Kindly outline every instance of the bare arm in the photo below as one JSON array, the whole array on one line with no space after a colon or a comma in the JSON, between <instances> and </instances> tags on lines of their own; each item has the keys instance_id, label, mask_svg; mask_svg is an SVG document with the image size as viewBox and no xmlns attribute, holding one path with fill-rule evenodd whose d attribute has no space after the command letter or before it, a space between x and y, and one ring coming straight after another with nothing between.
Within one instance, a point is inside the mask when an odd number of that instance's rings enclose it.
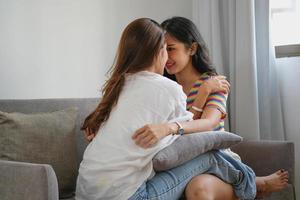
<instances>
[{"instance_id":1,"label":"bare arm","mask_svg":"<svg viewBox=\"0 0 300 200\"><path fill-rule=\"evenodd\" d=\"M195 106L202 109L206 102L209 95L214 92L220 92L229 93L230 85L225 76L214 76L204 81L204 83L200 86L198 90L198 94L193 104ZM216 119L215 121L216 116L220 113L216 110L207 109L209 110L203 111L203 115L206 111L206 115L202 116L202 112L198 112L193 109L189 110L194 114L194 119L201 119L194 122L185 122L183 123L186 133L190 133L199 131L203 131L212 130L212 126L216 125ZM157 132L157 136L154 137L160 138L166 135L170 134L177 133L178 126L174 123L169 124L165 123L166 124L147 125L136 131L136 133L134 136L139 133L148 131L152 132ZM92 141L96 134L87 129L84 131L86 140L87 139L88 142ZM191 123L186 125L185 123ZM156 139L152 139L153 141ZM146 133L143 134L146 135Z\"/></svg>"},{"instance_id":2,"label":"bare arm","mask_svg":"<svg viewBox=\"0 0 300 200\"><path fill-rule=\"evenodd\" d=\"M198 94L193 104L196 108L202 109L207 101L208 96L212 93L218 92L222 92L226 94L228 94L230 90L230 85L225 76L214 76L204 81L201 85L198 90ZM202 117L201 116L202 112L200 112L192 108L190 110L194 115L194 119L198 119Z\"/></svg>"},{"instance_id":3,"label":"bare arm","mask_svg":"<svg viewBox=\"0 0 300 200\"><path fill-rule=\"evenodd\" d=\"M205 108L202 114L200 119L196 119L192 121L186 122L181 122L186 134L194 133L195 132L208 131L212 130L217 126L220 121L222 113L216 108L210 107L206 108Z\"/></svg>"},{"instance_id":4,"label":"bare arm","mask_svg":"<svg viewBox=\"0 0 300 200\"><path fill-rule=\"evenodd\" d=\"M198 94L193 104L193 106L194 106L201 109L203 108L206 102L211 90L212 89L208 87L210 86L206 84L202 84L199 88L198 90ZM190 110L194 115L193 119L197 119L201 118L201 116L202 112L200 112L192 108Z\"/></svg>"},{"instance_id":5,"label":"bare arm","mask_svg":"<svg viewBox=\"0 0 300 200\"><path fill-rule=\"evenodd\" d=\"M228 92L229 88L228 82L222 76L220 80L218 77L213 77L204 82L200 87L198 91L198 95L193 104L193 105L198 107L190 110L195 114L194 117L196 120L185 122L180 122L180 123L185 131L185 134L188 134L196 132L207 131L213 130L218 124L226 112L226 97L227 95L220 91L216 92L213 90L219 87L217 86L221 86L221 89L225 84L225 92ZM137 145L146 148L150 147L158 142L162 138L170 134L178 133L178 125L175 123L165 123L163 124L149 124L137 130L133 136L133 139ZM204 109L203 111L199 111L199 107ZM208 87L208 85L214 85L214 87ZM211 84L204 84L209 83Z\"/></svg>"},{"instance_id":6,"label":"bare arm","mask_svg":"<svg viewBox=\"0 0 300 200\"><path fill-rule=\"evenodd\" d=\"M175 123L165 123L163 124L152 124L146 125L143 127L137 130L132 137L136 144L144 148L148 148L152 146L157 143L160 139L168 135L177 133L178 129L178 125ZM211 107L207 107L209 108L205 108L201 119L193 120L192 121L180 122L180 123L183 127L185 131L185 134L188 134L196 132L207 131L213 130L213 129L219 122L221 117L221 113L217 108Z\"/></svg>"}]
</instances>

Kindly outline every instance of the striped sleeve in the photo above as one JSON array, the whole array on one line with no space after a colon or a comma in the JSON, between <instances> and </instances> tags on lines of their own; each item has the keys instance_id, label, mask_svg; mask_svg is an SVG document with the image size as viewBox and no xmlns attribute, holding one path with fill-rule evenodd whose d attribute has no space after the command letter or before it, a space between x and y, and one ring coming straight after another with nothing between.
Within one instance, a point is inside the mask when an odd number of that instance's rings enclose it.
<instances>
[{"instance_id":1,"label":"striped sleeve","mask_svg":"<svg viewBox=\"0 0 300 200\"><path fill-rule=\"evenodd\" d=\"M228 95L221 92L215 92L217 93L213 93L208 96L207 101L205 107L213 107L218 109L222 114L221 120L222 119L226 118L227 113L226 110L226 103L227 97Z\"/></svg>"}]
</instances>

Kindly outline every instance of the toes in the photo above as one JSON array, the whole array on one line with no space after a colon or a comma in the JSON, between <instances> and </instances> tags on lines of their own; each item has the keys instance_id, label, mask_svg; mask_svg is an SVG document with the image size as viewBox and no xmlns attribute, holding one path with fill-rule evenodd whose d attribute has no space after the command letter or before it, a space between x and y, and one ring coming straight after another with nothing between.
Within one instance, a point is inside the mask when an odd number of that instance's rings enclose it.
<instances>
[{"instance_id":1,"label":"toes","mask_svg":"<svg viewBox=\"0 0 300 200\"><path fill-rule=\"evenodd\" d=\"M287 176L288 175L288 171L286 170L280 169L282 170L278 170L276 173L277 175L282 176Z\"/></svg>"},{"instance_id":2,"label":"toes","mask_svg":"<svg viewBox=\"0 0 300 200\"><path fill-rule=\"evenodd\" d=\"M286 173L279 176L282 178L282 177L285 178L289 177L289 175L290 174Z\"/></svg>"},{"instance_id":3,"label":"toes","mask_svg":"<svg viewBox=\"0 0 300 200\"><path fill-rule=\"evenodd\" d=\"M273 174L275 174L279 176L283 175L284 174L288 173L288 171L284 169L281 169L277 171Z\"/></svg>"},{"instance_id":4,"label":"toes","mask_svg":"<svg viewBox=\"0 0 300 200\"><path fill-rule=\"evenodd\" d=\"M288 173L288 171L284 169L281 169L276 172L284 173Z\"/></svg>"},{"instance_id":5,"label":"toes","mask_svg":"<svg viewBox=\"0 0 300 200\"><path fill-rule=\"evenodd\" d=\"M283 173L284 173L284 169L279 169L281 170L276 171L275 174L280 175Z\"/></svg>"},{"instance_id":6,"label":"toes","mask_svg":"<svg viewBox=\"0 0 300 200\"><path fill-rule=\"evenodd\" d=\"M287 173L285 173L281 175L281 178L288 178L289 176L289 174Z\"/></svg>"},{"instance_id":7,"label":"toes","mask_svg":"<svg viewBox=\"0 0 300 200\"><path fill-rule=\"evenodd\" d=\"M279 181L280 180L288 180L290 178L287 176L283 177L280 177Z\"/></svg>"},{"instance_id":8,"label":"toes","mask_svg":"<svg viewBox=\"0 0 300 200\"><path fill-rule=\"evenodd\" d=\"M287 174L289 173L288 170L286 170L282 173Z\"/></svg>"}]
</instances>

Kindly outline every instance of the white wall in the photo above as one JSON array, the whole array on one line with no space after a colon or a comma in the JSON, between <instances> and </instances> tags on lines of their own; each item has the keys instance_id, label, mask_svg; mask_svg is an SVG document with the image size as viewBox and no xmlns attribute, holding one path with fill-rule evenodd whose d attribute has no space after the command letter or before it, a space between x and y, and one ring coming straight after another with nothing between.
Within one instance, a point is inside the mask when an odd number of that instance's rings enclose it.
<instances>
[{"instance_id":1,"label":"white wall","mask_svg":"<svg viewBox=\"0 0 300 200\"><path fill-rule=\"evenodd\" d=\"M295 160L296 164L295 168L296 174L296 196L300 197L300 153L300 109L299 105L300 99L300 83L299 79L300 71L300 57L294 57L292 58L281 58L276 60L277 64L277 71L279 75L281 95L282 97L283 111L284 119L284 123L287 139L289 141L293 141L295 145Z\"/></svg>"},{"instance_id":2,"label":"white wall","mask_svg":"<svg viewBox=\"0 0 300 200\"><path fill-rule=\"evenodd\" d=\"M160 22L169 17L176 15L192 18L192 0L186 0L114 0L0 0L0 99L17 99L50 98L95 97L99 96L101 87L105 79L105 73L112 64L116 48L123 28L132 20L139 17L150 17Z\"/></svg>"},{"instance_id":3,"label":"white wall","mask_svg":"<svg viewBox=\"0 0 300 200\"><path fill-rule=\"evenodd\" d=\"M112 63L119 38L124 27L133 19L139 17L150 17L160 22L169 17L176 15L192 18L192 0L88 0L0 0L0 99L62 98L83 97L96 97L100 95L100 89L105 79L105 73ZM300 72L300 58L279 58L277 67L280 77L287 139L295 142L296 158L300 157L300 108L298 104L300 100L300 83L298 79ZM300 160L296 159L296 181L299 187L300 181ZM300 196L299 190L297 196Z\"/></svg>"}]
</instances>

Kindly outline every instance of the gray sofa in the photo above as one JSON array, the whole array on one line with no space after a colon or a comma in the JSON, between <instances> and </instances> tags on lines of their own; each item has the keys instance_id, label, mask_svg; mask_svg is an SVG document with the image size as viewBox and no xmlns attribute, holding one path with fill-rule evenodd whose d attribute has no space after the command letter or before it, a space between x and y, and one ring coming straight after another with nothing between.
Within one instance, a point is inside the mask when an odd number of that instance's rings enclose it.
<instances>
[{"instance_id":1,"label":"gray sofa","mask_svg":"<svg viewBox=\"0 0 300 200\"><path fill-rule=\"evenodd\" d=\"M19 162L0 160L0 199L5 200L55 200L59 199L57 178L52 166L45 163L43 164ZM267 175L279 169L283 168L288 170L290 175L288 188L280 192L274 193L266 199L279 200L290 200L295 199L294 174L294 146L292 142L282 141L245 141L231 148L242 157L243 162L252 167L258 176ZM60 110L72 107L78 107L79 111L76 123L76 138L78 165L82 158L83 152L87 145L82 132L80 130L80 126L85 118L97 105L99 99L91 98L84 99L50 99L28 100L0 100L0 111L7 112L16 112L29 113L46 112ZM74 199L74 197L70 197L67 199Z\"/></svg>"}]
</instances>

